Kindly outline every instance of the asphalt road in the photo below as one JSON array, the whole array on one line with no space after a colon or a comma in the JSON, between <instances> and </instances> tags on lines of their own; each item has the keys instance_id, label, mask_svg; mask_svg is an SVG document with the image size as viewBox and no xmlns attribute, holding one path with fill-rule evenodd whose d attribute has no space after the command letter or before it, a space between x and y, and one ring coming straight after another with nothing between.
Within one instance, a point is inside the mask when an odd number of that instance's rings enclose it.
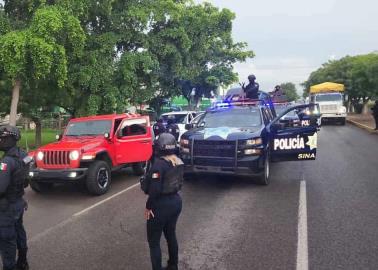
<instances>
[{"instance_id":1,"label":"asphalt road","mask_svg":"<svg viewBox=\"0 0 378 270\"><path fill-rule=\"evenodd\" d=\"M180 269L228 269L232 270L245 269L307 269L307 261L310 269L378 269L378 136L348 125L346 126L324 126L319 135L317 161L275 163L272 167L271 184L266 187L256 186L248 179L221 177L208 177L187 181L182 192L184 207L177 229L180 247ZM71 187L58 187L48 194L36 194L30 190L26 191L30 208L24 217L30 241L30 252L29 257L31 269L45 270L102 269L150 269L149 254L145 232L145 223L143 216L145 196L136 185L138 179L128 173L115 176L111 193L101 197L90 197ZM298 214L301 182L305 183L307 189L301 194L307 196L307 219L298 227ZM298 260L304 260L304 266L297 267Z\"/></svg>"}]
</instances>

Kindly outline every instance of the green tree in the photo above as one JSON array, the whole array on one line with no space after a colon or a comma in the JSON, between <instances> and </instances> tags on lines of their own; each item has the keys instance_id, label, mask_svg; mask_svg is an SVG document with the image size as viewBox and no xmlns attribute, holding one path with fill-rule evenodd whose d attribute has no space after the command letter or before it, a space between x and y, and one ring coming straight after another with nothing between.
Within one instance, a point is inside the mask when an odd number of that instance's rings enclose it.
<instances>
[{"instance_id":1,"label":"green tree","mask_svg":"<svg viewBox=\"0 0 378 270\"><path fill-rule=\"evenodd\" d=\"M353 56L354 57L348 56L335 61L330 61L322 65L322 67L312 73L307 81L303 84L305 88L304 95L308 95L309 89L313 85L328 81L345 84L345 92L348 98L348 107L356 106L361 103L363 106L363 112L368 113L367 105L369 100L378 96L378 82L377 78L378 72L378 54L374 53L370 54Z\"/></svg>"},{"instance_id":2,"label":"green tree","mask_svg":"<svg viewBox=\"0 0 378 270\"><path fill-rule=\"evenodd\" d=\"M0 37L0 64L3 68L5 75L12 83L12 98L10 112L10 124L15 126L16 122L17 108L19 99L21 86L29 82L36 82L48 79L53 82L59 87L63 87L67 79L67 62L68 57L77 57L81 52L85 38L79 21L64 10L58 7L42 7L36 11L27 27L22 29L10 31ZM72 55L67 54L66 47L70 47Z\"/></svg>"},{"instance_id":3,"label":"green tree","mask_svg":"<svg viewBox=\"0 0 378 270\"><path fill-rule=\"evenodd\" d=\"M298 99L299 97L295 84L291 82L286 82L288 83L281 83L280 85L286 96L289 102L290 101L294 101Z\"/></svg>"}]
</instances>

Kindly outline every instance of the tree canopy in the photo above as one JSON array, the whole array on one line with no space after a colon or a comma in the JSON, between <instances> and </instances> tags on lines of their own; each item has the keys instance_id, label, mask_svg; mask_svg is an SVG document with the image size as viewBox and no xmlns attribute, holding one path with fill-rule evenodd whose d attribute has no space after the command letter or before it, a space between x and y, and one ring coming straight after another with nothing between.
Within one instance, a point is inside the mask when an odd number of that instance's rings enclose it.
<instances>
[{"instance_id":1,"label":"tree canopy","mask_svg":"<svg viewBox=\"0 0 378 270\"><path fill-rule=\"evenodd\" d=\"M312 85L329 81L332 82L341 83L345 85L345 92L347 95L350 102L356 104L360 102L365 104L370 100L374 98L378 98L378 53L370 53L372 54L361 55L350 57L352 56L347 56L338 60L328 62L322 65L322 67L312 73L307 81L303 84L305 88L304 96L308 95L309 90Z\"/></svg>"},{"instance_id":2,"label":"tree canopy","mask_svg":"<svg viewBox=\"0 0 378 270\"><path fill-rule=\"evenodd\" d=\"M47 105L61 106L75 116L124 111L127 106L148 103L154 100L174 96L182 93L188 97L188 89L196 88L198 97L205 96L220 86L227 86L237 80L237 75L233 70L233 64L253 56L253 52L248 50L246 43L235 43L232 38L232 25L235 15L227 9L220 9L208 3L196 4L189 0L97 0L5 0L4 8L0 10L0 74L1 78L0 91L8 91L11 84L14 90L17 81L21 90L21 102L25 102L26 98L33 102L29 108L37 108ZM33 99L37 95L42 98Z\"/></svg>"}]
</instances>

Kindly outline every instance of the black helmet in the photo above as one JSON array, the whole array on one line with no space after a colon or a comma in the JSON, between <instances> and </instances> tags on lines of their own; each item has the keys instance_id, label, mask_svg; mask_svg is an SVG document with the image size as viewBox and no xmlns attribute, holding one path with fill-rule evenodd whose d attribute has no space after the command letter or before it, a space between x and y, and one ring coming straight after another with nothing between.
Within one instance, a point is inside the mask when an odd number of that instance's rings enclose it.
<instances>
[{"instance_id":1,"label":"black helmet","mask_svg":"<svg viewBox=\"0 0 378 270\"><path fill-rule=\"evenodd\" d=\"M168 133L161 133L158 138L155 142L156 146L156 150L158 150L158 154L162 155L166 155L173 154L176 152L177 144L177 142L175 138L172 134Z\"/></svg>"},{"instance_id":2,"label":"black helmet","mask_svg":"<svg viewBox=\"0 0 378 270\"><path fill-rule=\"evenodd\" d=\"M17 128L9 125L5 125L0 127L0 150L3 151L7 151L13 147L16 146L17 142L21 137L20 132Z\"/></svg>"},{"instance_id":3,"label":"black helmet","mask_svg":"<svg viewBox=\"0 0 378 270\"><path fill-rule=\"evenodd\" d=\"M256 76L252 74L248 76L248 80L252 80L252 81L256 80Z\"/></svg>"},{"instance_id":4,"label":"black helmet","mask_svg":"<svg viewBox=\"0 0 378 270\"><path fill-rule=\"evenodd\" d=\"M275 90L277 90L281 89L281 86L280 85L276 85L275 88Z\"/></svg>"},{"instance_id":5,"label":"black helmet","mask_svg":"<svg viewBox=\"0 0 378 270\"><path fill-rule=\"evenodd\" d=\"M17 142L21 137L21 135L19 129L16 127L8 125L4 125L6 126L0 126L0 137L13 137Z\"/></svg>"}]
</instances>

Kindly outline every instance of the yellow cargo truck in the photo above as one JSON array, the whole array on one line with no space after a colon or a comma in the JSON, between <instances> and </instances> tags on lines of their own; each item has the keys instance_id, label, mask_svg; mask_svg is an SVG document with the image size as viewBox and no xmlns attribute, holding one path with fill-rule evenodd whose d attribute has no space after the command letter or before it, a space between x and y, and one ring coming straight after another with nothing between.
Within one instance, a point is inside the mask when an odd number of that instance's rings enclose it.
<instances>
[{"instance_id":1,"label":"yellow cargo truck","mask_svg":"<svg viewBox=\"0 0 378 270\"><path fill-rule=\"evenodd\" d=\"M329 120L337 121L343 125L345 125L346 113L346 108L343 104L343 93L345 88L343 84L341 84L330 82L326 82L321 84L315 85L310 87L310 102L319 104L322 122Z\"/></svg>"}]
</instances>

